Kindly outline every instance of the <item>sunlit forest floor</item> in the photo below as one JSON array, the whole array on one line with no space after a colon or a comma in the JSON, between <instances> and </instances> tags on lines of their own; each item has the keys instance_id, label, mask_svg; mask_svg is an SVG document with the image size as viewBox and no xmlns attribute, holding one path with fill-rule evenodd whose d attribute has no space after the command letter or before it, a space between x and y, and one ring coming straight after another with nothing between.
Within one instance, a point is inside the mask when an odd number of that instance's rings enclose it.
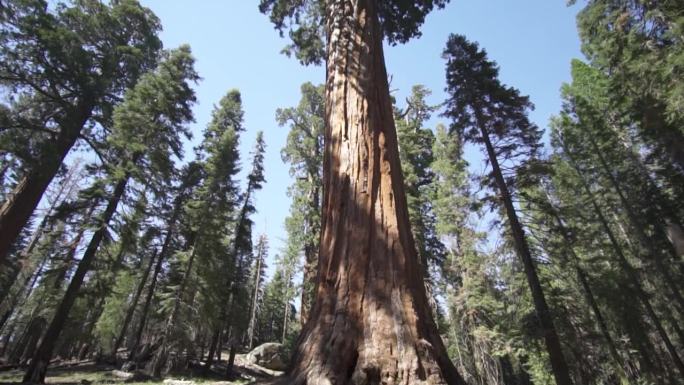
<instances>
[{"instance_id":1,"label":"sunlit forest floor","mask_svg":"<svg viewBox=\"0 0 684 385\"><path fill-rule=\"evenodd\" d=\"M188 385L202 384L211 385L234 385L262 383L267 382L281 373L272 371L251 364L247 364L239 354L235 363L235 374L232 379L227 380L225 374L225 360L213 366L211 373L204 373L203 366L192 367L184 371L170 373L162 379L152 378L142 371L137 371L127 374L132 376L127 379L121 376L126 374L113 365L97 364L92 360L64 363L60 365L55 365L48 371L45 383L63 385L116 384L126 384L130 385L143 384ZM0 370L0 384L21 384L24 373L23 369Z\"/></svg>"}]
</instances>

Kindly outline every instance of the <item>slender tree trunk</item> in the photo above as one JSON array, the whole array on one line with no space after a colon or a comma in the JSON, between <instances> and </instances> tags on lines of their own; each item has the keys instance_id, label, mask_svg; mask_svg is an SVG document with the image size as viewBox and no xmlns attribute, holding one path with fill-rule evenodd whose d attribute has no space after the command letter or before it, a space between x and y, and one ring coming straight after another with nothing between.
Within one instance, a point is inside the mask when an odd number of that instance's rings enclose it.
<instances>
[{"instance_id":1,"label":"slender tree trunk","mask_svg":"<svg viewBox=\"0 0 684 385\"><path fill-rule=\"evenodd\" d=\"M625 364L617 350L615 343L610 333L602 313L597 303L590 286L586 272L582 268L576 268L578 278L585 294L585 296L596 319L596 321L607 345L611 356L621 372L622 375L626 377L631 384L637 384L636 379L631 376L627 370Z\"/></svg>"},{"instance_id":2,"label":"slender tree trunk","mask_svg":"<svg viewBox=\"0 0 684 385\"><path fill-rule=\"evenodd\" d=\"M70 346L81 346L81 348L76 356L78 360L83 360L90 351L93 344L93 339L92 332L103 310L106 298L106 296L100 296L94 304L91 302L88 307L89 310L74 341L64 341L62 345L56 350L58 356L62 356L67 355L70 350ZM101 354L97 354L95 358L98 362L101 358ZM101 352L101 348L97 350Z\"/></svg>"},{"instance_id":3,"label":"slender tree trunk","mask_svg":"<svg viewBox=\"0 0 684 385\"><path fill-rule=\"evenodd\" d=\"M680 224L670 222L667 225L667 235L668 239L672 244L675 249L676 253L680 259L684 259L684 231Z\"/></svg>"},{"instance_id":4,"label":"slender tree trunk","mask_svg":"<svg viewBox=\"0 0 684 385\"><path fill-rule=\"evenodd\" d=\"M579 258L572 247L573 241L570 239L569 232L555 208L551 206L551 213L554 218L564 240L565 240L566 248L571 257L570 263L574 266L579 281L587 301L596 319L596 321L607 345L610 354L614 362L618 367L623 377L627 379L631 384L636 385L638 380L630 375L611 335L602 312L599 307L592 290L587 273L582 269ZM548 199L549 203L552 200Z\"/></svg>"},{"instance_id":5,"label":"slender tree trunk","mask_svg":"<svg viewBox=\"0 0 684 385\"><path fill-rule=\"evenodd\" d=\"M72 264L75 260L76 254L80 245L86 230L89 226L85 225L90 221L92 214L98 204L93 204L85 216L83 220L84 225L80 227L75 237L71 241L67 252L62 262L62 266L58 269L58 273L54 278L52 285L52 290L58 290L62 285L63 281L67 278L67 274Z\"/></svg>"},{"instance_id":6,"label":"slender tree trunk","mask_svg":"<svg viewBox=\"0 0 684 385\"><path fill-rule=\"evenodd\" d=\"M536 312L544 337L555 379L558 385L572 385L570 374L554 324L536 270L522 226L518 219L509 190L500 168L495 150L492 144L486 127L482 119L478 119L482 138L484 142L504 207L506 212L517 252L522 261L532 296Z\"/></svg>"},{"instance_id":7,"label":"slender tree trunk","mask_svg":"<svg viewBox=\"0 0 684 385\"><path fill-rule=\"evenodd\" d=\"M308 319L312 303L314 299L317 284L316 279L317 272L316 267L318 258L317 242L313 241L312 236L307 236L307 242L304 246L304 267L301 298L300 315L300 324L304 325ZM312 187L309 198L311 212L312 211L320 212L320 189L316 184L315 180L312 175L309 175L309 182ZM307 218L307 231L311 232L314 224L311 218ZM314 155L318 158L318 153Z\"/></svg>"},{"instance_id":8,"label":"slender tree trunk","mask_svg":"<svg viewBox=\"0 0 684 385\"><path fill-rule=\"evenodd\" d=\"M18 293L12 297L9 305L0 322L0 331L3 329L6 323L10 318L18 306L23 306L30 296L37 281L41 274L43 268L48 261L49 256L45 255L35 270L31 275L27 275Z\"/></svg>"},{"instance_id":9,"label":"slender tree trunk","mask_svg":"<svg viewBox=\"0 0 684 385\"><path fill-rule=\"evenodd\" d=\"M214 332L211 340L210 347L207 358L207 361L204 368L204 373L209 373L213 364L214 358L216 353L217 347L219 344L220 330L217 328Z\"/></svg>"},{"instance_id":10,"label":"slender tree trunk","mask_svg":"<svg viewBox=\"0 0 684 385\"><path fill-rule=\"evenodd\" d=\"M97 251L107 231L107 227L115 212L120 201L124 194L126 185L128 181L128 176L124 176L116 185L106 208L102 216L98 229L94 232L74 275L37 350L34 354L22 382L35 383L44 383L46 371L58 338L62 330L82 284L85 276L93 262Z\"/></svg>"},{"instance_id":11,"label":"slender tree trunk","mask_svg":"<svg viewBox=\"0 0 684 385\"><path fill-rule=\"evenodd\" d=\"M2 288L0 295L0 304L4 301L9 293L13 285L22 273L25 275L31 266L30 259L33 251L44 234L49 224L53 221L52 217L58 205L62 203L72 192L77 183L76 178L76 173L72 170L60 181L58 189L52 198L52 201L46 211L40 223L33 233L30 242L22 251L19 255L18 264L11 277Z\"/></svg>"},{"instance_id":12,"label":"slender tree trunk","mask_svg":"<svg viewBox=\"0 0 684 385\"><path fill-rule=\"evenodd\" d=\"M259 244L260 248L257 250L256 271L255 278L253 299L252 301L250 318L248 326L248 347L251 352L253 345L254 336L254 332L256 325L256 313L260 288L261 272L261 267L263 262L264 256L264 252L263 248L264 244L261 240Z\"/></svg>"},{"instance_id":13,"label":"slender tree trunk","mask_svg":"<svg viewBox=\"0 0 684 385\"><path fill-rule=\"evenodd\" d=\"M159 253L152 277L149 285L138 326L133 338L133 343L130 349L128 359L129 361L134 360L136 352L140 343L154 293L158 277L162 269L164 261L168 255L172 239L175 231L176 223L181 212L182 206L186 198L182 195L176 199L171 217L169 220L168 226L162 247Z\"/></svg>"},{"instance_id":14,"label":"slender tree trunk","mask_svg":"<svg viewBox=\"0 0 684 385\"><path fill-rule=\"evenodd\" d=\"M216 359L219 364L221 363L222 357L223 339L224 335L223 330L219 329L219 334L217 347L216 352Z\"/></svg>"},{"instance_id":15,"label":"slender tree trunk","mask_svg":"<svg viewBox=\"0 0 684 385\"><path fill-rule=\"evenodd\" d=\"M27 272L30 268L31 263L30 263L29 259L33 250L42 236L48 223L54 207L54 204L48 211L41 221L41 222L34 232L32 237L29 243L20 254L18 264L12 272L11 276L4 284L0 293L0 303L3 303L6 299L12 287L19 277L22 272Z\"/></svg>"},{"instance_id":16,"label":"slender tree trunk","mask_svg":"<svg viewBox=\"0 0 684 385\"><path fill-rule=\"evenodd\" d=\"M0 168L0 183L4 183L5 181L5 176L7 173L12 163L11 160L7 160L7 159L4 154L1 159L2 159L2 165ZM5 186L0 184L0 194L3 194L6 191L1 191L4 190ZM0 195L0 199L1 201L4 197Z\"/></svg>"},{"instance_id":17,"label":"slender tree trunk","mask_svg":"<svg viewBox=\"0 0 684 385\"><path fill-rule=\"evenodd\" d=\"M304 267L303 271L300 313L300 322L303 326L308 319L312 303L316 285L316 260L315 245L307 243L304 248Z\"/></svg>"},{"instance_id":18,"label":"slender tree trunk","mask_svg":"<svg viewBox=\"0 0 684 385\"><path fill-rule=\"evenodd\" d=\"M238 242L245 234L242 232L246 231L245 223L248 213L248 208L255 186L250 183L247 188L238 221L236 223L230 255L230 261L235 265L235 276L231 278L230 274L227 274L226 287L229 291L229 295L228 306L223 308L219 320L225 323L226 329L230 332L234 325L232 321L227 318L229 313L234 320L235 309L234 308L236 296L237 298L239 285L236 277L242 274L243 266L243 261L239 257ZM222 344L220 330L219 328L218 356L217 360L221 362L221 354Z\"/></svg>"},{"instance_id":19,"label":"slender tree trunk","mask_svg":"<svg viewBox=\"0 0 684 385\"><path fill-rule=\"evenodd\" d=\"M233 373L234 364L237 351L237 344L235 340L231 338L230 345L229 356L226 367L226 376L231 376Z\"/></svg>"},{"instance_id":20,"label":"slender tree trunk","mask_svg":"<svg viewBox=\"0 0 684 385\"><path fill-rule=\"evenodd\" d=\"M429 308L419 262L411 233L383 52L382 39L375 1L369 0L326 2L327 41L326 118L322 228L318 267L318 284L315 301L308 320L301 333L289 373L281 382L289 384L361 384L385 382L415 384L464 384L448 356Z\"/></svg>"},{"instance_id":21,"label":"slender tree trunk","mask_svg":"<svg viewBox=\"0 0 684 385\"><path fill-rule=\"evenodd\" d=\"M46 326L47 322L44 318L38 317L31 320L27 326L23 335L15 346L9 360L13 364L23 364L27 361L37 345L42 333Z\"/></svg>"},{"instance_id":22,"label":"slender tree trunk","mask_svg":"<svg viewBox=\"0 0 684 385\"><path fill-rule=\"evenodd\" d=\"M563 149L570 159L571 164L577 173L580 179L584 189L590 200L596 215L610 241L617 256L622 269L626 272L639 299L646 311L648 316L655 327L673 361L677 367L680 373L684 373L684 364L661 323L650 302L648 295L641 285L641 281L638 273L631 265L622 251L620 244L610 228L609 224L584 177L582 172L565 145Z\"/></svg>"},{"instance_id":23,"label":"slender tree trunk","mask_svg":"<svg viewBox=\"0 0 684 385\"><path fill-rule=\"evenodd\" d=\"M283 331L281 341L284 344L286 340L288 328L288 321L290 313L290 303L288 294L286 294L286 300L284 306L283 329ZM288 283L290 279L288 275L288 279L286 280L286 284L285 293L289 292L289 287Z\"/></svg>"},{"instance_id":24,"label":"slender tree trunk","mask_svg":"<svg viewBox=\"0 0 684 385\"><path fill-rule=\"evenodd\" d=\"M141 278L130 304L118 335L115 341L110 354L112 357L116 358L116 354L124 339L130 323L132 319L140 297L147 282L148 278L157 256L156 250L151 257L149 262Z\"/></svg>"},{"instance_id":25,"label":"slender tree trunk","mask_svg":"<svg viewBox=\"0 0 684 385\"><path fill-rule=\"evenodd\" d=\"M671 275L668 267L664 266L662 256L658 250L652 238L646 235L643 224L624 193L620 183L612 173L606 160L596 142L594 138L589 134L589 141L598 157L604 172L617 194L630 222L632 228L636 233L640 243L649 253L655 264L658 271L660 272L671 291L680 309L684 309L684 298L681 293L675 279ZM668 246L675 261L677 260L677 254L672 243L668 242ZM658 225L658 234L666 235L667 231L664 226Z\"/></svg>"},{"instance_id":26,"label":"slender tree trunk","mask_svg":"<svg viewBox=\"0 0 684 385\"><path fill-rule=\"evenodd\" d=\"M0 336L5 326L6 325L14 310L13 306L3 313L1 318L0 319ZM2 357L2 355L0 352L0 357ZM11 330L10 333L8 334L11 334Z\"/></svg>"},{"instance_id":27,"label":"slender tree trunk","mask_svg":"<svg viewBox=\"0 0 684 385\"><path fill-rule=\"evenodd\" d=\"M43 146L41 157L28 173L22 178L0 207L0 264L5 264L7 255L16 239L34 212L47 188L59 169L64 159L77 140L82 128L91 115L92 106L86 105L80 107L77 114L65 122L58 136Z\"/></svg>"},{"instance_id":28,"label":"slender tree trunk","mask_svg":"<svg viewBox=\"0 0 684 385\"><path fill-rule=\"evenodd\" d=\"M197 244L197 239L195 239L195 243L193 246L186 269L183 275L182 280L174 295L174 304L170 314L167 320L163 335L158 349L153 359L152 366L152 375L155 377L159 377L166 362L168 353L168 347L169 339L175 327L175 323L179 312L182 299L191 274L196 254ZM197 233L201 235L201 228Z\"/></svg>"},{"instance_id":29,"label":"slender tree trunk","mask_svg":"<svg viewBox=\"0 0 684 385\"><path fill-rule=\"evenodd\" d=\"M104 306L107 298L111 293L114 287L114 281L123 263L123 259L126 253L126 248L121 244L115 258L108 270L114 275L114 280L109 280L99 285L100 289L99 295L100 297L96 305L90 309L87 320L85 324L85 332L80 335L85 339L84 344L90 345L92 341L92 332L101 316L104 310ZM97 356L98 361L103 358L102 349L99 349ZM79 360L84 359L79 356Z\"/></svg>"},{"instance_id":30,"label":"slender tree trunk","mask_svg":"<svg viewBox=\"0 0 684 385\"><path fill-rule=\"evenodd\" d=\"M7 353L10 342L11 341L14 334L16 328L16 324L12 324L8 331L5 335L2 342L3 344L1 349L0 350L0 357L5 357L6 352Z\"/></svg>"}]
</instances>

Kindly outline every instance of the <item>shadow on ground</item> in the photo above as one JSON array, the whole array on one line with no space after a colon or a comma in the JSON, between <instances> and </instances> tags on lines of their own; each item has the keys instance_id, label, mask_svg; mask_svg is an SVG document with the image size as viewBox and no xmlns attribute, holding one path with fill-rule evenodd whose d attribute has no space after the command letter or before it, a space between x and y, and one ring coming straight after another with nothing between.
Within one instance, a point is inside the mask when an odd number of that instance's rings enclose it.
<instances>
[{"instance_id":1,"label":"shadow on ground","mask_svg":"<svg viewBox=\"0 0 684 385\"><path fill-rule=\"evenodd\" d=\"M132 385L150 385L154 384L173 385L230 385L267 384L281 374L246 362L241 357L237 357L234 369L235 373L228 379L225 374L226 370L225 361L213 365L211 372L205 373L203 366L197 366L183 371L170 373L162 379L157 379L150 377L141 371L132 372L134 375L129 378L121 377L127 373L119 371L117 367L111 365L95 363L93 360L60 364L50 368L47 373L46 384L55 385L125 384ZM0 384L16 385L20 384L24 374L23 369L5 369L0 372Z\"/></svg>"}]
</instances>

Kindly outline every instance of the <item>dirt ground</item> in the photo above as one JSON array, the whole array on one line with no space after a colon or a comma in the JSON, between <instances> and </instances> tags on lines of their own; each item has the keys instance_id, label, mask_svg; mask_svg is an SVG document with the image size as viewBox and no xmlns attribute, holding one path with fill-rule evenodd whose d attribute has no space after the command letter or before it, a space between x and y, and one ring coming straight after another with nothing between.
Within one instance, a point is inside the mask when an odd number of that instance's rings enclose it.
<instances>
[{"instance_id":1,"label":"dirt ground","mask_svg":"<svg viewBox=\"0 0 684 385\"><path fill-rule=\"evenodd\" d=\"M167 385L234 385L259 384L267 383L283 373L266 369L259 366L247 363L242 355L237 355L235 362L235 375L230 378L225 377L225 360L213 366L211 373L205 374L202 367L190 369L184 372L172 373L162 379L155 379L148 376L143 371L136 371L131 374L118 371L116 367L104 364L97 364L92 361L70 362L52 366L48 371L45 384L58 385L122 384L133 385L150 385L154 384ZM20 384L24 373L22 369L0 370L0 384Z\"/></svg>"}]
</instances>

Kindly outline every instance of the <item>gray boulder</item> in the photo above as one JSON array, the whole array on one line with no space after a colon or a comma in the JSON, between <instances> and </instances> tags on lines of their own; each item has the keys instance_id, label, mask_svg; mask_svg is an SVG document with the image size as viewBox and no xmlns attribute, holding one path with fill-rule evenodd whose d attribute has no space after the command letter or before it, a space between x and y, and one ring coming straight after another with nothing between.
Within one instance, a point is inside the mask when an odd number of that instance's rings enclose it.
<instances>
[{"instance_id":1,"label":"gray boulder","mask_svg":"<svg viewBox=\"0 0 684 385\"><path fill-rule=\"evenodd\" d=\"M279 343L265 343L257 347L247 354L246 359L247 362L269 369L274 370L281 371L285 370L287 365L283 345Z\"/></svg>"}]
</instances>

